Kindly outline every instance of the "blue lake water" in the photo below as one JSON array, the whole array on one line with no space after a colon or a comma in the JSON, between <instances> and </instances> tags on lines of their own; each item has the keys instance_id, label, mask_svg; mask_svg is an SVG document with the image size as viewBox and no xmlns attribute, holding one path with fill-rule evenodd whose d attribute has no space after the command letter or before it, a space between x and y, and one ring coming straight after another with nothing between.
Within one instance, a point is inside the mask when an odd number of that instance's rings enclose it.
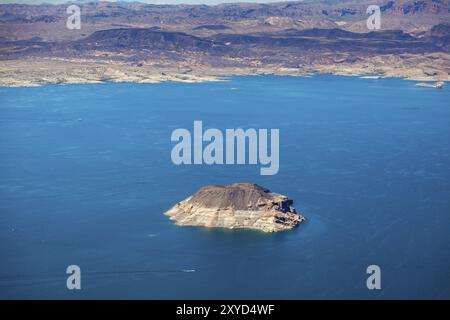
<instances>
[{"instance_id":1,"label":"blue lake water","mask_svg":"<svg viewBox=\"0 0 450 320\"><path fill-rule=\"evenodd\" d=\"M440 90L416 87L414 82L392 79L363 79L323 75L306 78L265 76L233 78L226 82L191 84L170 83L154 84L49 85L37 88L0 88L0 298L65 299L117 298L134 299L200 298L311 299L450 298L450 88ZM295 230L276 234L176 226L162 213L204 185L252 181L294 199L296 207L308 220ZM174 166L170 160L171 133L176 127L192 129L194 120L202 120L205 128L280 128L280 172L274 176L260 176L258 166ZM366 267L372 264L380 265L382 274L382 290L369 291L366 286ZM82 290L69 291L66 287L66 266L78 264L82 271Z\"/></svg>"}]
</instances>

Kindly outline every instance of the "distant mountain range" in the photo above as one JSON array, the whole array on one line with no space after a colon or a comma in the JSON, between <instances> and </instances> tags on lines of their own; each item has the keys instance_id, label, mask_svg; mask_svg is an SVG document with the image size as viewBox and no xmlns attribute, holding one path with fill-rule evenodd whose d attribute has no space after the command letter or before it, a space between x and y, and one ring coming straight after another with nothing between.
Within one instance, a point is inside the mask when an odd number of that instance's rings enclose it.
<instances>
[{"instance_id":1,"label":"distant mountain range","mask_svg":"<svg viewBox=\"0 0 450 320\"><path fill-rule=\"evenodd\" d=\"M441 23L419 37L397 30L392 30L364 33L355 33L339 29L287 29L282 31L240 34L219 33L202 37L174 31L166 31L155 28L121 28L96 31L89 36L72 41L44 41L39 38L13 41L5 39L1 42L0 57L6 58L43 57L47 56L73 58L84 56L91 57L101 52L110 59L129 61L145 60L150 52L152 56L165 54L176 60L203 54L199 59L216 66L225 66L227 59L237 57L252 59L259 59L264 63L276 63L291 67L297 67L300 62L314 63L317 59L323 60L326 53L330 64L337 60L350 62L372 56L391 54L420 54L436 52L450 52L450 25ZM344 53L347 58L341 60Z\"/></svg>"},{"instance_id":2,"label":"distant mountain range","mask_svg":"<svg viewBox=\"0 0 450 320\"><path fill-rule=\"evenodd\" d=\"M286 68L307 72L324 69L333 72L349 67L387 74L392 71L392 76L411 76L409 68L416 78L430 77L445 81L449 76L450 62L450 25L449 2L445 0L340 0L334 1L313 1L260 4L244 3L212 6L200 5L153 5L134 2L101 2L79 3L81 10L81 30L69 30L66 26L68 4L56 5L32 5L6 4L0 5L0 59L6 60L41 59L82 59L104 63L116 62L151 66L155 69L169 65L184 68L220 69L227 68L277 69ZM367 29L366 22L368 15L366 11L369 4L379 4L381 12L381 30L373 31Z\"/></svg>"},{"instance_id":3,"label":"distant mountain range","mask_svg":"<svg viewBox=\"0 0 450 320\"><path fill-rule=\"evenodd\" d=\"M251 3L231 4L223 4L214 6L198 5L154 5L135 2L101 2L77 3L81 9L81 19L83 26L79 32L64 30L67 17L66 9L69 4L55 5L36 5L6 4L0 5L0 36L12 39L23 39L35 36L53 40L68 39L85 36L94 31L119 27L157 27L172 31L180 31L197 35L221 32L234 33L264 32L288 29L337 28L355 32L367 32L366 21L368 16L366 12L368 6L375 4L380 6L383 29L393 29L416 33L428 30L435 25L449 21L449 2L445 0L339 0L335 1L311 1L258 4Z\"/></svg>"}]
</instances>

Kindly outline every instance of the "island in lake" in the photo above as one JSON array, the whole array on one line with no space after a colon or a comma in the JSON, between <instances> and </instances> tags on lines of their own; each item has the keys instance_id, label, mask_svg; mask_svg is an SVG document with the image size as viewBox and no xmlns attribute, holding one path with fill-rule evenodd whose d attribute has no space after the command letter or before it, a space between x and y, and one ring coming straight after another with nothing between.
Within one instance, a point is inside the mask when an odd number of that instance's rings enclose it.
<instances>
[{"instance_id":1,"label":"island in lake","mask_svg":"<svg viewBox=\"0 0 450 320\"><path fill-rule=\"evenodd\" d=\"M244 183L238 183L224 186L207 186L200 189L197 193L178 203L165 213L180 226L188 226L219 227L233 229L237 228L254 229L266 232L274 232L292 229L306 219L303 216L298 214L292 206L293 201L286 196L275 193L256 184Z\"/></svg>"}]
</instances>

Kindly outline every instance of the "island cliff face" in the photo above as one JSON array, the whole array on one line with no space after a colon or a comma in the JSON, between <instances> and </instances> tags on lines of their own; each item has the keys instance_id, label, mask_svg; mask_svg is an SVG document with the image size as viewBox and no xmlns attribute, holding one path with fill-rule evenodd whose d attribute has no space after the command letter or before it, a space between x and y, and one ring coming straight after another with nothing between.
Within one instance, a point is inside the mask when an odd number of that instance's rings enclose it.
<instances>
[{"instance_id":1,"label":"island cliff face","mask_svg":"<svg viewBox=\"0 0 450 320\"><path fill-rule=\"evenodd\" d=\"M302 216L297 214L296 210L292 207L293 201L286 196L270 192L269 190L255 184L243 183L238 183L225 186L208 186L201 189L198 192L177 204L165 213L168 216L179 225L185 226L221 227L230 229L239 228L254 229L266 232L273 232L291 229L306 219Z\"/></svg>"}]
</instances>

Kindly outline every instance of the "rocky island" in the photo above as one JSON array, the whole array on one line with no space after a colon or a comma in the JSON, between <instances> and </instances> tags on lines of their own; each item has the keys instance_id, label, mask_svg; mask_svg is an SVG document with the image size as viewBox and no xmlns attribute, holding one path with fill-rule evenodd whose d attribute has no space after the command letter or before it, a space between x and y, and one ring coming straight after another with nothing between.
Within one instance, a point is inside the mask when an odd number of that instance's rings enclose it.
<instances>
[{"instance_id":1,"label":"rocky island","mask_svg":"<svg viewBox=\"0 0 450 320\"><path fill-rule=\"evenodd\" d=\"M296 210L292 207L293 201L286 196L275 193L256 184L244 183L237 183L224 186L207 186L202 188L193 195L178 203L165 213L180 226L197 226L210 227L254 229L266 232L274 232L292 229L306 219L301 215L297 214Z\"/></svg>"}]
</instances>

